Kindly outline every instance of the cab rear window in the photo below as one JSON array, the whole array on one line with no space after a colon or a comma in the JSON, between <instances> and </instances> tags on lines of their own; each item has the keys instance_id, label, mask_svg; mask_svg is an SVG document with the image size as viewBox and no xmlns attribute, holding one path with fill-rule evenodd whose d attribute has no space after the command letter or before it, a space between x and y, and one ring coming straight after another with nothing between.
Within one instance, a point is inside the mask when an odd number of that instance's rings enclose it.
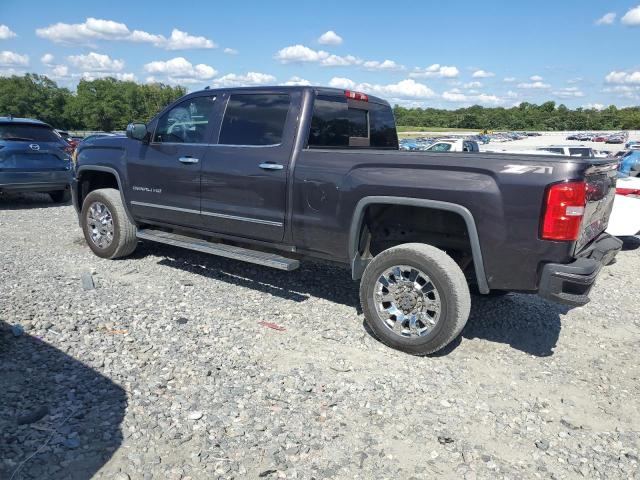
<instances>
[{"instance_id":1,"label":"cab rear window","mask_svg":"<svg viewBox=\"0 0 640 480\"><path fill-rule=\"evenodd\" d=\"M349 103L346 98L323 96L318 96L315 100L308 142L309 148L381 148L398 149L398 143L393 114L389 106L366 102L355 102Z\"/></svg>"},{"instance_id":2,"label":"cab rear window","mask_svg":"<svg viewBox=\"0 0 640 480\"><path fill-rule=\"evenodd\" d=\"M16 123L2 123L0 126L0 140L5 141L23 141L46 142L62 142L61 137L51 128L45 125L24 124Z\"/></svg>"}]
</instances>

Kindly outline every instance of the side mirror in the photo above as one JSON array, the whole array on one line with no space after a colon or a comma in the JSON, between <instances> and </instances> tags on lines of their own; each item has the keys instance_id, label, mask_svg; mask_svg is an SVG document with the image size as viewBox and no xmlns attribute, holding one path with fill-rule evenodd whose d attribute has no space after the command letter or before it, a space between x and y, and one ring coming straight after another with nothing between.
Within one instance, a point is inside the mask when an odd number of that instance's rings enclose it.
<instances>
[{"instance_id":1,"label":"side mirror","mask_svg":"<svg viewBox=\"0 0 640 480\"><path fill-rule=\"evenodd\" d=\"M146 140L148 133L147 126L143 123L131 123L127 126L126 133L126 137L142 141Z\"/></svg>"}]
</instances>

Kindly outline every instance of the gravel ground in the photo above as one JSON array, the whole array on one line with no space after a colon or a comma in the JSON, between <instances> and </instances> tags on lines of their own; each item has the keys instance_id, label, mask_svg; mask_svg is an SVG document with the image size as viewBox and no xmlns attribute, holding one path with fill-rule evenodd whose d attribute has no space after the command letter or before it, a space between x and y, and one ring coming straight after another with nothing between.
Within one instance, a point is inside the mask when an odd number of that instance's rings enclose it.
<instances>
[{"instance_id":1,"label":"gravel ground","mask_svg":"<svg viewBox=\"0 0 640 480\"><path fill-rule=\"evenodd\" d=\"M394 351L377 342L364 327L356 287L345 270L307 263L294 273L282 272L153 244L141 245L132 258L116 261L98 259L85 245L72 206L54 206L42 195L0 196L0 479L108 478L113 479L293 478L310 479L559 478L640 478L640 396L638 354L640 327L636 304L639 289L640 241L629 240L617 263L604 271L587 306L570 310L529 295L512 294L500 299L473 298L472 316L459 341L441 355L419 358Z\"/></svg>"}]
</instances>

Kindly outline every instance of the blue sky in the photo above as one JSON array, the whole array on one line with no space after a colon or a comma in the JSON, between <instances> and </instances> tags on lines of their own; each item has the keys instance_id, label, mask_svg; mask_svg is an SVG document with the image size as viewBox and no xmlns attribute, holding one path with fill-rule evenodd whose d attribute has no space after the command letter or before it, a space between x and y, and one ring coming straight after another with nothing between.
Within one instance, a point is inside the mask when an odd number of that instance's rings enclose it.
<instances>
[{"instance_id":1,"label":"blue sky","mask_svg":"<svg viewBox=\"0 0 640 480\"><path fill-rule=\"evenodd\" d=\"M107 75L144 82L156 81L184 85L191 90L211 86L304 83L362 90L404 105L455 108L472 104L509 106L525 101L540 103L549 99L572 107L614 105L621 106L640 105L640 0L625 1L611 0L516 1L382 2L313 2L291 1L254 2L172 1L85 1L1 0L0 5L0 76L32 72L47 74L61 84L73 88L81 78L96 78Z\"/></svg>"}]
</instances>

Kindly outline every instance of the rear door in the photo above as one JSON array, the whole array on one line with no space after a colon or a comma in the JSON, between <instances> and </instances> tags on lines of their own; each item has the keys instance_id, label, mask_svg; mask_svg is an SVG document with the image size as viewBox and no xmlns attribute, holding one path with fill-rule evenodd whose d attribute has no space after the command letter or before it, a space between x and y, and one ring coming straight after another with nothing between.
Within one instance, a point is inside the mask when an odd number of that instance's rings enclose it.
<instances>
[{"instance_id":1,"label":"rear door","mask_svg":"<svg viewBox=\"0 0 640 480\"><path fill-rule=\"evenodd\" d=\"M177 225L191 227L199 227L201 223L200 216L200 187L202 166L205 161L213 129L212 119L215 118L216 99L214 95L205 94L189 98L168 109L158 120L151 141L147 144L134 140L129 141L127 151L127 160L130 206L136 217Z\"/></svg>"},{"instance_id":2,"label":"rear door","mask_svg":"<svg viewBox=\"0 0 640 480\"><path fill-rule=\"evenodd\" d=\"M275 91L271 93L262 91L258 93L239 93L225 94L226 106L219 133L218 143L210 147L202 167L202 195L201 199L202 219L205 228L215 232L269 241L281 241L284 235L284 225L289 164L293 147L301 92L292 91L285 93Z\"/></svg>"}]
</instances>

